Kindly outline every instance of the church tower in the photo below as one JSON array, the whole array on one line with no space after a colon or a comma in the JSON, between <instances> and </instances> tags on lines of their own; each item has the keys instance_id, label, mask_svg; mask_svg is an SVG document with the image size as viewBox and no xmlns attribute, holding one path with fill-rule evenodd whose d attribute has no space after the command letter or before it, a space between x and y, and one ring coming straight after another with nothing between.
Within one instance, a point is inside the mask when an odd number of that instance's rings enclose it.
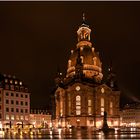
<instances>
[{"instance_id":1,"label":"church tower","mask_svg":"<svg viewBox=\"0 0 140 140\"><path fill-rule=\"evenodd\" d=\"M103 75L102 72L102 64L98 54L95 50L95 48L92 44L90 39L91 37L91 28L87 24L85 19L85 15L83 13L83 20L82 25L78 28L77 33L78 42L74 50L72 50L68 61L67 73L63 80L61 78L61 84L57 83L57 88L55 92L56 114L56 123L57 127L61 126L62 127L68 127L72 126L77 127L86 126L100 128L102 127L104 111L106 111L108 115L108 126L119 126L119 105L120 91L112 88L105 83L102 82Z\"/></svg>"}]
</instances>

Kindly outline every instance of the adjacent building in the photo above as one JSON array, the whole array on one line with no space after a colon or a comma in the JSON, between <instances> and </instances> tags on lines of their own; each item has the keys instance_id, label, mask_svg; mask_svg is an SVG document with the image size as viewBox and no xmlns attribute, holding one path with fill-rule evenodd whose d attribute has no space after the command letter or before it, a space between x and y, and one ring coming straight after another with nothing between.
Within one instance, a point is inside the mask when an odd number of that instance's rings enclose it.
<instances>
[{"instance_id":1,"label":"adjacent building","mask_svg":"<svg viewBox=\"0 0 140 140\"><path fill-rule=\"evenodd\" d=\"M126 104L121 112L121 126L130 127L140 127L140 103L132 103L130 104Z\"/></svg>"},{"instance_id":2,"label":"adjacent building","mask_svg":"<svg viewBox=\"0 0 140 140\"><path fill-rule=\"evenodd\" d=\"M102 126L104 111L108 112L107 113L108 121L108 125L113 127L120 125L119 119L120 121L119 110L120 92L117 86L116 77L113 71L111 65L108 70L108 76L104 83L103 81L102 64L99 55L99 53L95 51L95 47L91 41L91 28L87 24L83 15L83 22L77 31L78 42L74 50L72 50L68 61L68 65L66 74L63 78L62 72L58 72L58 74L55 80L56 84L55 97L56 111L55 116L56 114L56 121L55 123L57 127L66 127L73 126L77 127L84 126L89 126L99 128Z\"/></svg>"},{"instance_id":3,"label":"adjacent building","mask_svg":"<svg viewBox=\"0 0 140 140\"><path fill-rule=\"evenodd\" d=\"M47 110L41 109L31 109L30 118L30 124L34 125L33 126L33 127L38 128L48 128L52 127L51 116L48 112Z\"/></svg>"},{"instance_id":4,"label":"adjacent building","mask_svg":"<svg viewBox=\"0 0 140 140\"><path fill-rule=\"evenodd\" d=\"M17 79L15 76L7 75L0 74L0 128L9 128L20 127L29 123L30 105L30 94L28 89L21 80Z\"/></svg>"}]
</instances>

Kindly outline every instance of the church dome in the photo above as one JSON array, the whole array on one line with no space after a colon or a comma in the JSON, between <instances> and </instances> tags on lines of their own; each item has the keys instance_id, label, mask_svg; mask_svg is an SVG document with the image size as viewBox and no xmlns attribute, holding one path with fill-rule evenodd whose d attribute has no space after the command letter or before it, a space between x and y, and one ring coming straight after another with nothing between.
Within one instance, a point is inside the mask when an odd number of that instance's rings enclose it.
<instances>
[{"instance_id":1,"label":"church dome","mask_svg":"<svg viewBox=\"0 0 140 140\"><path fill-rule=\"evenodd\" d=\"M75 75L75 73L78 55L80 57L82 64L82 69L83 73L86 78L94 79L99 82L101 82L103 76L102 71L102 64L99 57L99 54L95 52L95 50L93 46L92 48L92 43L90 41L90 34L91 30L88 25L86 27L85 25L87 24L82 24L79 28L77 32L78 38L77 48L75 50L71 50L71 54L68 61L68 66L67 73L66 77L71 77Z\"/></svg>"}]
</instances>

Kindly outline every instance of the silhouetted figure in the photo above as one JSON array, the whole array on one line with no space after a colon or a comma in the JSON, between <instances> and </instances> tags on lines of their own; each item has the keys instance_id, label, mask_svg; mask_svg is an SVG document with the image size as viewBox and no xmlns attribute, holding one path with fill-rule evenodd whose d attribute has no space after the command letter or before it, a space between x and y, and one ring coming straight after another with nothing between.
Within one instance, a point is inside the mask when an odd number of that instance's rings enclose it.
<instances>
[{"instance_id":1,"label":"silhouetted figure","mask_svg":"<svg viewBox=\"0 0 140 140\"><path fill-rule=\"evenodd\" d=\"M106 130L109 129L107 122L107 112L105 110L104 113L103 124L102 129Z\"/></svg>"},{"instance_id":2,"label":"silhouetted figure","mask_svg":"<svg viewBox=\"0 0 140 140\"><path fill-rule=\"evenodd\" d=\"M107 133L111 131L115 131L115 129L111 128L108 127L107 120L107 112L105 110L104 112L103 125L101 130L105 133Z\"/></svg>"}]
</instances>

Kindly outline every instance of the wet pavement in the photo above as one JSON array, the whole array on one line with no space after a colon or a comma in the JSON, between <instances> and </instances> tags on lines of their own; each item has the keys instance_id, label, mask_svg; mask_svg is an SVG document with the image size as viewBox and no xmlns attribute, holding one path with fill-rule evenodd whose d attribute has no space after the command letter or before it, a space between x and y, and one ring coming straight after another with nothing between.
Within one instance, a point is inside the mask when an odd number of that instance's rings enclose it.
<instances>
[{"instance_id":1,"label":"wet pavement","mask_svg":"<svg viewBox=\"0 0 140 140\"><path fill-rule=\"evenodd\" d=\"M1 131L0 134L0 138L11 139L140 139L140 131L126 131L118 132L120 131L110 132L106 134L105 134L101 131L93 131L93 129L54 129L52 130L48 129L46 130L34 130L26 132L19 132L21 133L13 132L5 132Z\"/></svg>"}]
</instances>

